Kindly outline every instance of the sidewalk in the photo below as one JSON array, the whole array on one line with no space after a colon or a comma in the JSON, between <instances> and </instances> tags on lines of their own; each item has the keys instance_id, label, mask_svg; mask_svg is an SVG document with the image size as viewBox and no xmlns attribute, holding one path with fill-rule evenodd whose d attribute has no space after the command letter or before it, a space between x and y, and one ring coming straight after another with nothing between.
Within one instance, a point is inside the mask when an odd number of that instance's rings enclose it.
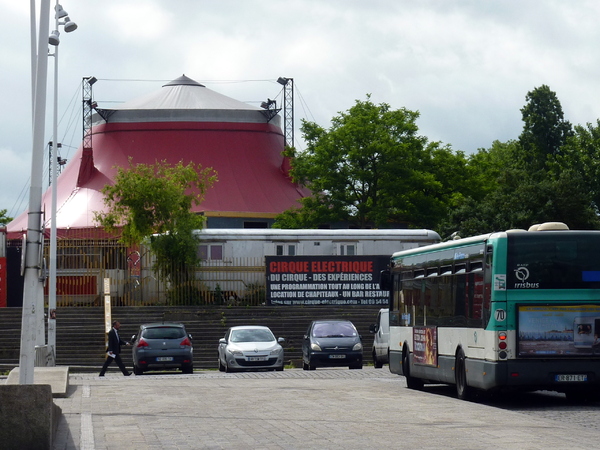
<instances>
[{"instance_id":1,"label":"sidewalk","mask_svg":"<svg viewBox=\"0 0 600 450\"><path fill-rule=\"evenodd\" d=\"M227 374L213 371L197 372L192 375L169 374L123 377L120 373L110 372L103 379L91 374L70 374L68 397L55 399L63 414L55 443L55 449L261 449L300 449L441 448L480 449L487 448L532 449L597 448L599 431L553 420L536 418L529 415L482 404L460 401L452 397L406 389L404 378L366 366L361 372L338 369L319 369L315 371L290 370L273 372Z\"/></svg>"}]
</instances>

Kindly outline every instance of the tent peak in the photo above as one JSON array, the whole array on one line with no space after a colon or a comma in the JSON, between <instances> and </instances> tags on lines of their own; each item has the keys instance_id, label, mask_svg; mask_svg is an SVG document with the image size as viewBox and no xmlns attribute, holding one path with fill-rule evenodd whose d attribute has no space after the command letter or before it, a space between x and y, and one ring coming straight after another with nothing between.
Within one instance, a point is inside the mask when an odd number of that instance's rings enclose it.
<instances>
[{"instance_id":1,"label":"tent peak","mask_svg":"<svg viewBox=\"0 0 600 450\"><path fill-rule=\"evenodd\" d=\"M194 86L205 87L205 86L192 79L188 77L183 74L182 76L164 85L163 86L163 87L170 86L177 86L181 85Z\"/></svg>"}]
</instances>

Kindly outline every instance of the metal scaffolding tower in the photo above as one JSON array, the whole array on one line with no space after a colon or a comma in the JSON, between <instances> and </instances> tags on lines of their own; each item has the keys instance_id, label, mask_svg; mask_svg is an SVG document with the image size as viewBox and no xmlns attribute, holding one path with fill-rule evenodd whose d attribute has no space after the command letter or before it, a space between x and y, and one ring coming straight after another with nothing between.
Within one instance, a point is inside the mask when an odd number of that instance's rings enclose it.
<instances>
[{"instance_id":1,"label":"metal scaffolding tower","mask_svg":"<svg viewBox=\"0 0 600 450\"><path fill-rule=\"evenodd\" d=\"M293 83L293 78L279 77L277 81L280 84L284 86L284 104L283 108L284 112L284 127L285 145L289 147L294 147L294 106Z\"/></svg>"},{"instance_id":2,"label":"metal scaffolding tower","mask_svg":"<svg viewBox=\"0 0 600 450\"><path fill-rule=\"evenodd\" d=\"M92 135L91 131L92 127L92 116L95 105L93 104L92 85L98 80L93 76L91 77L84 77L82 81L83 121L83 149L92 149Z\"/></svg>"}]
</instances>

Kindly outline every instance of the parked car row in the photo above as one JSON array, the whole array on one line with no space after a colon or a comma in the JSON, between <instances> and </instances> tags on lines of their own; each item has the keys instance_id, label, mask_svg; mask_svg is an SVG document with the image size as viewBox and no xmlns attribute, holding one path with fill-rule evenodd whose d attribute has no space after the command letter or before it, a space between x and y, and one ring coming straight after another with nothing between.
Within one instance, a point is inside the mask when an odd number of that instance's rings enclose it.
<instances>
[{"instance_id":1,"label":"parked car row","mask_svg":"<svg viewBox=\"0 0 600 450\"><path fill-rule=\"evenodd\" d=\"M137 334L132 337L133 370L136 376L150 370L180 369L184 373L193 373L193 355L192 336L188 333L182 323L166 322L141 325ZM363 345L361 336L352 322L347 320L316 320L311 322L302 340L302 366L304 370L314 370L318 367L347 367L351 369L363 369ZM285 365L283 344L286 340L282 337L277 338L267 326L235 326L228 329L224 337L219 340L217 349L219 370L225 372L253 370L268 370L283 371ZM372 356L376 368L381 368L383 364L388 362L389 342L389 311L383 308L379 313L375 324L371 325L370 332L374 334Z\"/></svg>"}]
</instances>

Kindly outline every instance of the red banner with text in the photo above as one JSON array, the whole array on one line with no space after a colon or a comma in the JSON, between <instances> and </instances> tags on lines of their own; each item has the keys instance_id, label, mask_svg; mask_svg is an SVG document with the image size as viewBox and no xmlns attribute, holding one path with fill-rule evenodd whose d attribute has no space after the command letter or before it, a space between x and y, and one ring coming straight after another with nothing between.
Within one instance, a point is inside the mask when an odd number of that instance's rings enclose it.
<instances>
[{"instance_id":1,"label":"red banner with text","mask_svg":"<svg viewBox=\"0 0 600 450\"><path fill-rule=\"evenodd\" d=\"M267 303L273 305L388 305L389 292L379 289L379 273L386 268L389 262L389 256L370 256L266 256L266 263L267 268L266 277Z\"/></svg>"}]
</instances>

